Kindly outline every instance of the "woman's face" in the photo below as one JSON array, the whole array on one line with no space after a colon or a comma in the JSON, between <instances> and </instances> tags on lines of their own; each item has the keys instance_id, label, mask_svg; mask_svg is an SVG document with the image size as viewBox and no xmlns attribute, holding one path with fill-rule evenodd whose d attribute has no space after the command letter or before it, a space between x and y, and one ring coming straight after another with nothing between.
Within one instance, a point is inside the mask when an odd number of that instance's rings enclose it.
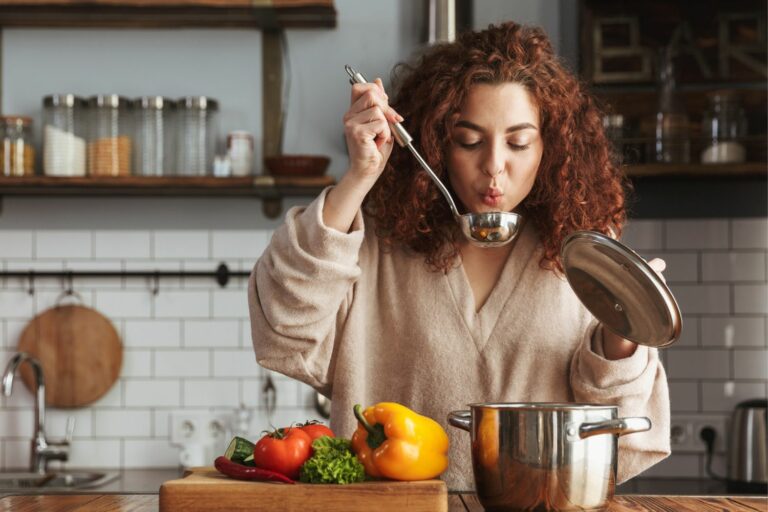
<instances>
[{"instance_id":1,"label":"woman's face","mask_svg":"<svg viewBox=\"0 0 768 512\"><path fill-rule=\"evenodd\" d=\"M449 179L455 193L468 212L512 211L519 205L532 189L543 151L543 144L541 140L539 111L525 87L515 83L494 84L478 84L473 86L460 113L452 134L447 156Z\"/></svg>"}]
</instances>

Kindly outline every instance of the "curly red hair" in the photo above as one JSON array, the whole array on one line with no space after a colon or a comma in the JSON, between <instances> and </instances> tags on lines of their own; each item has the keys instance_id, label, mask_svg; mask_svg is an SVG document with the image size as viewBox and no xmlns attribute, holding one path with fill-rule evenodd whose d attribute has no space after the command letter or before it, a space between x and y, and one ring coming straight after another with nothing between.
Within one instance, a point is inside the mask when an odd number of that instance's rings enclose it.
<instances>
[{"instance_id":1,"label":"curly red hair","mask_svg":"<svg viewBox=\"0 0 768 512\"><path fill-rule=\"evenodd\" d=\"M473 84L519 83L526 88L541 113L541 129L544 151L533 188L521 205L524 217L536 227L541 237L543 252L540 264L543 268L561 271L560 248L565 237L575 230L592 230L618 237L625 219L624 178L602 127L601 111L582 85L558 60L547 37L541 29L509 22L478 32L465 32L454 42L431 47L413 65L399 64L394 71L395 95L391 105L406 119L404 126L414 136L421 154L447 186L446 154L455 120ZM375 220L377 236L388 246L401 245L425 257L426 263L435 270L446 271L457 264L462 236L446 202L436 187L407 150L396 146L384 171L365 201L364 210Z\"/></svg>"}]
</instances>

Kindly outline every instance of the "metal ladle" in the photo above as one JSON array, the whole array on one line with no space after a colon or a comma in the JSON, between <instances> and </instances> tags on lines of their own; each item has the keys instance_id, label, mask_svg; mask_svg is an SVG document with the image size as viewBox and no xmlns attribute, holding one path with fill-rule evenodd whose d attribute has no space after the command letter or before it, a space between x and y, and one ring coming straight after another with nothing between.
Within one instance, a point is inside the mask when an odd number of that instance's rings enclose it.
<instances>
[{"instance_id":1,"label":"metal ladle","mask_svg":"<svg viewBox=\"0 0 768 512\"><path fill-rule=\"evenodd\" d=\"M522 224L522 216L512 212L489 212L460 214L453 199L445 186L412 144L413 139L400 123L392 123L392 132L397 142L400 146L408 149L431 178L448 202L449 206L465 237L473 244L482 247L497 247L505 245L515 239ZM348 65L345 65L345 70L353 83L365 84L367 80L358 72Z\"/></svg>"}]
</instances>

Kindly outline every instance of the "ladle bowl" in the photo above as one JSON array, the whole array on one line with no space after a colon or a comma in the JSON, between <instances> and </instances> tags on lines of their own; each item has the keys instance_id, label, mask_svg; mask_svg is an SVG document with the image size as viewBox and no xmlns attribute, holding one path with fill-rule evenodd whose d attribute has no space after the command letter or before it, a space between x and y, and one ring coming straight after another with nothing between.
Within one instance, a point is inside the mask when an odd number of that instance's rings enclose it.
<instances>
[{"instance_id":1,"label":"ladle bowl","mask_svg":"<svg viewBox=\"0 0 768 512\"><path fill-rule=\"evenodd\" d=\"M522 218L519 214L511 212L487 212L483 213L468 213L457 216L457 220L465 237L473 244L484 247L497 247L502 246L514 240L522 226Z\"/></svg>"},{"instance_id":2,"label":"ladle bowl","mask_svg":"<svg viewBox=\"0 0 768 512\"><path fill-rule=\"evenodd\" d=\"M487 248L503 246L515 239L522 225L522 217L518 214L511 212L488 212L460 214L456 205L448 190L428 164L412 144L413 139L400 123L392 123L392 132L395 139L400 146L409 150L436 185L447 201L451 210L459 225L464 236L475 245ZM346 64L345 69L352 83L364 84L368 82L362 75Z\"/></svg>"}]
</instances>

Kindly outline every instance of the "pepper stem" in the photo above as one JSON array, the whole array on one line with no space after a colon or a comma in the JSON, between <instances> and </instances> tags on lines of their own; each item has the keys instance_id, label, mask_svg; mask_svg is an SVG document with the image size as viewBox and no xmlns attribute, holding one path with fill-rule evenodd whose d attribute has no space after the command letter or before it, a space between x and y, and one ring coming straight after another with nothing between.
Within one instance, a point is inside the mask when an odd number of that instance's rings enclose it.
<instances>
[{"instance_id":1,"label":"pepper stem","mask_svg":"<svg viewBox=\"0 0 768 512\"><path fill-rule=\"evenodd\" d=\"M353 411L356 418L360 424L368 433L366 442L371 449L377 449L387 438L382 424L378 423L371 425L362 414L362 409L360 404L355 404Z\"/></svg>"}]
</instances>

